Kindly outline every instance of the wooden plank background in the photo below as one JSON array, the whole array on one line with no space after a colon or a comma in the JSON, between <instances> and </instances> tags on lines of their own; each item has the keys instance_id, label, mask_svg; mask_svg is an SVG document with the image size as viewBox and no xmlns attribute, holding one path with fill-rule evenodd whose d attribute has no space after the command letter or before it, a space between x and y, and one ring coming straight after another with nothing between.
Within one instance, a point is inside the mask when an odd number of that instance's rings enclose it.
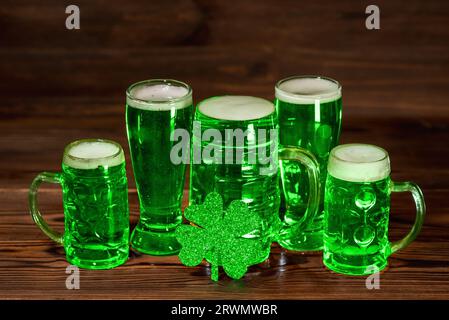
<instances>
[{"instance_id":1,"label":"wooden plank background","mask_svg":"<svg viewBox=\"0 0 449 320\"><path fill-rule=\"evenodd\" d=\"M109 298L240 298L313 299L354 298L373 299L422 298L449 299L449 165L449 2L441 0L375 1L381 11L381 30L371 32L365 28L365 9L369 1L315 1L283 0L249 1L190 0L152 1L82 0L75 2L81 8L81 29L69 31L65 27L65 8L70 1L2 0L0 11L0 298L46 298L50 299ZM343 84L344 106L342 142L364 142L377 144L387 149L391 155L393 180L414 180L424 189L428 212L422 233L409 248L391 257L389 269L381 275L381 290L366 290L364 278L341 276L324 269L319 254L291 253L275 247L267 264L254 267L240 282L223 277L217 284L209 280L207 267L186 268L174 257L152 257L133 254L126 265L109 271L81 271L81 291L66 290L65 285L67 263L62 250L45 237L33 223L28 213L27 192L30 182L39 171L59 171L63 147L72 140L88 137L101 137L117 140L125 147L130 188L130 206L133 226L138 218L138 206L126 141L124 115L124 91L130 83L149 78L175 78L192 84L195 101L218 94L246 94L273 99L275 81L293 74L319 74L336 78ZM394 241L405 234L413 220L413 206L409 195L393 195L391 237ZM46 185L42 190L41 205L51 223L62 231L63 220L60 189Z\"/></svg>"}]
</instances>

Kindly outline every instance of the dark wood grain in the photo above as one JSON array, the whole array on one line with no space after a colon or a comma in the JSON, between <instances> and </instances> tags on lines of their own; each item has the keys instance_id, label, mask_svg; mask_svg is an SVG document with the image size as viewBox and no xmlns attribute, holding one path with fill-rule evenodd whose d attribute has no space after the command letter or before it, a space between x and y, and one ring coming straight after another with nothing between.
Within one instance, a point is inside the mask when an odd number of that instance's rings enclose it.
<instances>
[{"instance_id":1,"label":"dark wood grain","mask_svg":"<svg viewBox=\"0 0 449 320\"><path fill-rule=\"evenodd\" d=\"M364 26L366 1L249 1L190 0L156 1L76 1L81 9L81 30L69 31L64 28L66 1L4 0L0 8L0 299L81 299L85 298L162 299L221 299L225 298L276 299L449 299L449 15L449 3L443 0L423 1L376 1L381 9L381 31L367 31ZM320 254L292 253L276 247L266 263L252 268L242 280L234 281L224 276L216 283L210 280L208 266L188 268L181 265L176 257L155 257L133 254L125 265L113 270L101 271L81 270L81 290L66 290L66 263L63 250L45 237L32 221L28 213L27 194L30 182L39 171L59 171L63 147L72 140L87 137L101 137L116 140L125 147L130 194L131 225L138 219L138 205L127 146L124 117L124 92L129 83L148 78L175 78L192 84L195 101L217 94L248 94L272 99L274 82L291 74L323 74L337 79L343 84L344 106L342 142L366 142L382 146L390 152L393 179L415 181L423 188L428 210L424 228L414 244L390 258L389 268L381 274L381 290L366 290L364 278L342 276L324 269ZM414 219L412 199L408 194L393 194L390 229L391 241L405 235ZM45 185L40 193L41 207L52 226L62 230L63 220L60 188Z\"/></svg>"},{"instance_id":2,"label":"dark wood grain","mask_svg":"<svg viewBox=\"0 0 449 320\"><path fill-rule=\"evenodd\" d=\"M17 199L26 198L26 190L18 190L8 196L2 195L1 202L12 210L8 213L4 213L0 224L0 296L8 298L118 298L124 299L143 298L171 299L176 298L210 298L214 299L229 298L271 298L275 299L354 298L374 299L395 298L449 298L447 273L449 260L449 221L427 221L426 225L417 241L404 251L394 255L390 260L390 266L381 276L381 290L373 291L365 289L365 277L348 277L336 274L325 269L318 254L298 254L275 248L267 264L252 267L250 271L242 280L234 281L223 276L219 283L215 283L209 279L207 266L188 268L181 265L176 257L155 257L133 254L125 265L112 270L102 271L81 270L81 291L72 291L65 289L65 269L68 265L64 257L63 249L48 241L32 223ZM391 227L391 239L397 239L407 231L412 220L408 199L402 199L394 204ZM59 212L59 205L53 200L57 192L43 189L42 201L52 203L47 207L46 215L51 223L58 228L62 228L63 217ZM426 198L431 203L442 202L445 195L439 191ZM137 207L131 205L132 223L137 220ZM449 212L446 208L441 214L447 216ZM130 190L131 198L135 196L135 190Z\"/></svg>"}]
</instances>

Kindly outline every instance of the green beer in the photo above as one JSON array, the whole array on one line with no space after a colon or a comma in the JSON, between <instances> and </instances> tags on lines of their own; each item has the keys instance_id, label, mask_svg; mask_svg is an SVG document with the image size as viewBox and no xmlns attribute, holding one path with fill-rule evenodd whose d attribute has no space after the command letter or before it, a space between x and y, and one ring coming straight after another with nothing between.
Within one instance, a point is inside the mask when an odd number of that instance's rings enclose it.
<instances>
[{"instance_id":1,"label":"green beer","mask_svg":"<svg viewBox=\"0 0 449 320\"><path fill-rule=\"evenodd\" d=\"M321 198L324 194L324 185L326 178L326 167L330 150L338 144L341 129L342 103L341 87L337 81L328 78L311 76L296 76L279 81L275 88L275 103L279 121L279 135L280 147L291 146L301 147L313 153L319 163L321 183ZM290 232L284 233L279 241L282 246L288 249L301 251L308 250L322 250L322 241L323 200L321 200L318 212L313 218L305 219L308 204L307 200L309 187L307 179L307 171L303 166L291 161L283 161L280 168L283 181L282 201L286 199L291 204L286 211L283 204L281 210L284 214L283 219L285 227L300 226L296 228L292 227Z\"/></svg>"},{"instance_id":2,"label":"green beer","mask_svg":"<svg viewBox=\"0 0 449 320\"><path fill-rule=\"evenodd\" d=\"M41 173L34 181L30 189L30 206L33 218L40 228L54 240L64 245L68 262L81 267L91 269L106 269L115 267L125 262L128 256L129 226L129 218L127 184L124 153L120 145L112 141L93 139L75 141L67 146L64 153L61 173ZM41 182L61 183L63 193L63 201L65 220L65 235L60 235L50 229L43 219L37 207L37 189Z\"/></svg>"},{"instance_id":3,"label":"green beer","mask_svg":"<svg viewBox=\"0 0 449 320\"><path fill-rule=\"evenodd\" d=\"M207 99L200 103L197 108L193 128L190 183L190 204L202 204L209 193L217 192L222 196L225 208L234 200L241 200L247 204L248 208L261 216L265 224L255 233L267 240L263 245L267 258L269 254L271 241L277 238L277 229L280 225L279 214L280 193L279 184L278 158L283 158L304 162L309 171L312 182L311 208L317 208L317 187L318 176L316 167L308 155L297 149L281 150L278 157L278 123L273 103L264 99L245 96L220 96Z\"/></svg>"},{"instance_id":4,"label":"green beer","mask_svg":"<svg viewBox=\"0 0 449 320\"><path fill-rule=\"evenodd\" d=\"M265 224L259 232L263 234L269 233L272 225L278 218L277 213L279 206L279 196L277 164L277 121L273 103L260 98L243 96L220 96L203 100L197 107L193 129L190 184L190 204L202 204L209 193L218 192L223 198L224 207L228 206L233 200L242 200L248 205L249 209L258 213L264 220ZM267 257L270 251L267 243ZM274 155L270 160L270 153Z\"/></svg>"},{"instance_id":5,"label":"green beer","mask_svg":"<svg viewBox=\"0 0 449 320\"><path fill-rule=\"evenodd\" d=\"M388 155L386 151L376 146L359 144L340 145L333 149L329 160L325 196L324 243L323 261L326 266L334 271L345 274L359 275L375 273L386 267L388 257L391 253L408 245L417 235L421 227L424 214L424 202L421 191L416 185L409 183L393 183L390 178L390 164ZM391 191L411 191L417 203L417 219L411 234L401 241L395 244L390 244L388 237L388 231L390 204L390 195Z\"/></svg>"},{"instance_id":6,"label":"green beer","mask_svg":"<svg viewBox=\"0 0 449 320\"><path fill-rule=\"evenodd\" d=\"M181 207L185 177L185 164L188 159L188 151L184 162L174 163L171 157L171 150L177 142L173 141L173 134L176 129L184 129L190 133L193 114L192 91L188 85L174 80L148 80L131 85L127 92L126 121L129 144L135 180L140 203L140 220L132 235L131 244L134 249L143 253L157 255L175 254L180 250L174 234L175 229L182 221Z\"/></svg>"}]
</instances>

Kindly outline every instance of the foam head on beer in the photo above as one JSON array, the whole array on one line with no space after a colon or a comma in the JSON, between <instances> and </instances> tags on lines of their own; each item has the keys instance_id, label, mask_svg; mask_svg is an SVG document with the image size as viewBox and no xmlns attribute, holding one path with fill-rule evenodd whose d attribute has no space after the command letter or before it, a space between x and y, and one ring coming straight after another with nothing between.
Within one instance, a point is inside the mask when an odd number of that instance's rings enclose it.
<instances>
[{"instance_id":1,"label":"foam head on beer","mask_svg":"<svg viewBox=\"0 0 449 320\"><path fill-rule=\"evenodd\" d=\"M220 96L207 99L200 103L198 107L201 113L209 117L222 120L241 121L260 119L265 117L273 113L275 109L273 103L265 99L251 96L237 96L229 95L227 96Z\"/></svg>"},{"instance_id":2,"label":"foam head on beer","mask_svg":"<svg viewBox=\"0 0 449 320\"><path fill-rule=\"evenodd\" d=\"M390 165L388 153L383 149L374 145L362 144L346 144L335 147L331 152L328 164L328 173L337 179L353 182L373 182L385 179L390 175Z\"/></svg>"},{"instance_id":3,"label":"foam head on beer","mask_svg":"<svg viewBox=\"0 0 449 320\"><path fill-rule=\"evenodd\" d=\"M109 167L118 165L124 162L124 154L122 148L115 143L104 140L82 140L68 146L64 154L63 163L70 167L78 169L95 169L100 166Z\"/></svg>"},{"instance_id":4,"label":"foam head on beer","mask_svg":"<svg viewBox=\"0 0 449 320\"><path fill-rule=\"evenodd\" d=\"M341 96L341 86L336 82L330 79L319 77L293 77L293 78L284 80L275 87L275 92L276 98L285 102L296 104L313 104L317 99L322 103L338 100Z\"/></svg>"},{"instance_id":5,"label":"foam head on beer","mask_svg":"<svg viewBox=\"0 0 449 320\"><path fill-rule=\"evenodd\" d=\"M132 107L153 111L167 111L173 108L178 109L192 105L192 98L191 91L186 87L180 83L180 85L175 85L170 82L165 82L162 80L159 82L146 82L138 83L129 90L127 97L127 104Z\"/></svg>"}]
</instances>

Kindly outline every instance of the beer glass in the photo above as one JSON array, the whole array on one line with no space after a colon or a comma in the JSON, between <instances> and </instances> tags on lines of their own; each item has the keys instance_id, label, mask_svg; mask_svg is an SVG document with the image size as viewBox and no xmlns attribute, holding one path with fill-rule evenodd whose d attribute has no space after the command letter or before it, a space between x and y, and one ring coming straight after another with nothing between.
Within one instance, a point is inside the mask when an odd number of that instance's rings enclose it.
<instances>
[{"instance_id":1,"label":"beer glass","mask_svg":"<svg viewBox=\"0 0 449 320\"><path fill-rule=\"evenodd\" d=\"M263 249L267 258L269 254L271 241L277 239L277 233L276 226L281 225L278 217L280 197L278 161L294 161L303 164L307 170L309 182L309 205L308 216L316 213L318 202L318 170L316 161L310 153L299 148L285 148L278 150L278 126L277 117L273 103L265 99L246 96L221 96L209 98L203 101L197 106L193 128L190 185L190 204L202 204L209 192L218 192L222 197L225 208L234 200L242 200L247 204L249 209L258 214L263 219L264 223L260 230L254 232L264 239Z\"/></svg>"},{"instance_id":2,"label":"beer glass","mask_svg":"<svg viewBox=\"0 0 449 320\"><path fill-rule=\"evenodd\" d=\"M174 138L174 130L183 130L187 135L190 131L193 114L192 95L192 90L187 84L174 80L155 79L139 82L132 85L127 89L126 120L128 139L134 174L140 205L140 219L132 234L131 241L132 248L142 253L156 255L165 255L176 254L180 248L175 236L175 229L182 221L182 215L181 208L186 165L189 154L189 138L185 138L183 158L179 161L172 156L172 148L179 143Z\"/></svg>"},{"instance_id":3,"label":"beer glass","mask_svg":"<svg viewBox=\"0 0 449 320\"><path fill-rule=\"evenodd\" d=\"M331 151L328 166L328 174L325 191L324 245L323 260L325 265L330 269L342 274L361 275L375 273L386 267L388 257L393 253L408 246L416 237L422 226L425 213L425 205L423 195L420 189L416 184L409 182L393 182L390 177L390 165L388 153L383 149L376 146L365 144L347 144L338 146ZM411 192L416 206L416 216L414 224L408 235L402 240L390 243L388 237L388 230L391 192Z\"/></svg>"},{"instance_id":4,"label":"beer glass","mask_svg":"<svg viewBox=\"0 0 449 320\"><path fill-rule=\"evenodd\" d=\"M113 141L98 139L83 139L71 143L64 149L61 172L43 172L36 176L30 187L29 196L29 202L30 212L34 221L46 235L56 242L64 246L68 263L87 269L106 269L113 268L124 263L128 259L129 245L129 221L128 194L124 152L120 145ZM38 208L37 193L40 186L44 182L61 184L63 193L63 202L65 222L65 232L61 234L51 229L42 216Z\"/></svg>"},{"instance_id":5,"label":"beer glass","mask_svg":"<svg viewBox=\"0 0 449 320\"><path fill-rule=\"evenodd\" d=\"M313 219L304 220L304 214L307 209L308 190L307 171L304 167L296 162L284 161L281 165L281 174L283 178L282 200L289 198L290 206L286 210L282 204L281 209L285 231L278 240L280 245L290 250L303 251L310 251L321 250L323 246L322 234L324 184L326 179L326 168L330 150L338 144L341 129L342 103L341 87L338 82L329 78L314 76L294 76L279 81L275 87L275 103L279 121L279 139L281 147L290 146L302 147L312 153L319 162L321 191L318 213ZM298 225L298 221L304 221L299 228L293 226Z\"/></svg>"}]
</instances>

